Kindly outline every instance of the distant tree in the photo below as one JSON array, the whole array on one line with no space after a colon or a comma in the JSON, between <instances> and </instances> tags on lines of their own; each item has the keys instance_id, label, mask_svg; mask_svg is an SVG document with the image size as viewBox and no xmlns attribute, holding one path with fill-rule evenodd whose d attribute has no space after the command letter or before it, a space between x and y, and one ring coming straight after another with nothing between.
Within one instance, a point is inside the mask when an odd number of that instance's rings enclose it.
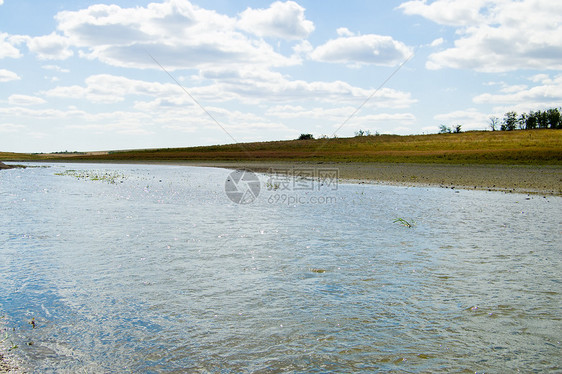
<instances>
[{"instance_id":1,"label":"distant tree","mask_svg":"<svg viewBox=\"0 0 562 374\"><path fill-rule=\"evenodd\" d=\"M556 108L552 108L554 109L548 109L546 113L547 120L549 128L554 129L562 128L561 119L561 115L560 111Z\"/></svg>"},{"instance_id":2,"label":"distant tree","mask_svg":"<svg viewBox=\"0 0 562 374\"><path fill-rule=\"evenodd\" d=\"M460 133L461 131L461 129L462 125L458 124L454 127L454 131L452 132L456 133Z\"/></svg>"},{"instance_id":3,"label":"distant tree","mask_svg":"<svg viewBox=\"0 0 562 374\"><path fill-rule=\"evenodd\" d=\"M314 139L314 136L313 135L308 133L309 134L305 134L303 133L299 136L298 140L307 140Z\"/></svg>"},{"instance_id":4,"label":"distant tree","mask_svg":"<svg viewBox=\"0 0 562 374\"><path fill-rule=\"evenodd\" d=\"M512 131L516 129L516 126L518 121L517 117L517 113L513 111L512 111L505 113L503 121L500 129L503 131Z\"/></svg>"},{"instance_id":5,"label":"distant tree","mask_svg":"<svg viewBox=\"0 0 562 374\"><path fill-rule=\"evenodd\" d=\"M538 124L539 128L543 128L544 129L548 128L549 125L548 120L548 115L547 111L539 111L537 112L538 118Z\"/></svg>"},{"instance_id":6,"label":"distant tree","mask_svg":"<svg viewBox=\"0 0 562 374\"><path fill-rule=\"evenodd\" d=\"M531 111L528 115L526 119L525 128L527 130L529 130L537 128L538 124L537 118L537 114L535 112Z\"/></svg>"},{"instance_id":7,"label":"distant tree","mask_svg":"<svg viewBox=\"0 0 562 374\"><path fill-rule=\"evenodd\" d=\"M498 129L499 121L500 121L498 117L494 116L490 116L489 119L489 127L490 127L492 131L496 131Z\"/></svg>"},{"instance_id":8,"label":"distant tree","mask_svg":"<svg viewBox=\"0 0 562 374\"><path fill-rule=\"evenodd\" d=\"M359 129L361 130L356 131L355 134L356 138L358 136L370 136L371 134L370 130L364 130L366 131Z\"/></svg>"},{"instance_id":9,"label":"distant tree","mask_svg":"<svg viewBox=\"0 0 562 374\"><path fill-rule=\"evenodd\" d=\"M450 127L446 127L448 126L442 124L439 128L439 132L440 134L451 133L452 131Z\"/></svg>"},{"instance_id":10,"label":"distant tree","mask_svg":"<svg viewBox=\"0 0 562 374\"><path fill-rule=\"evenodd\" d=\"M538 128L543 129L562 129L562 108L551 108L547 110L530 111L529 113L523 113L518 117L516 112L512 111L505 113L503 120L501 122L500 130L507 131L511 131L517 129L521 129L530 130ZM489 125L492 131L496 130L500 120L496 117L491 116Z\"/></svg>"},{"instance_id":11,"label":"distant tree","mask_svg":"<svg viewBox=\"0 0 562 374\"><path fill-rule=\"evenodd\" d=\"M528 116L526 113L522 113L519 117L517 122L518 128L522 130L526 128L526 124Z\"/></svg>"}]
</instances>

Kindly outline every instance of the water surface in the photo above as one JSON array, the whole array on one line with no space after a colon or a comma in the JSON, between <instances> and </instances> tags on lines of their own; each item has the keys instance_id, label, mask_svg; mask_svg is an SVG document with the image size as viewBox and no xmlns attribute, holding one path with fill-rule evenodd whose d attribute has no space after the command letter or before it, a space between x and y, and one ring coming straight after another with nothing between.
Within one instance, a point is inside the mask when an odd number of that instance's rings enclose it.
<instances>
[{"instance_id":1,"label":"water surface","mask_svg":"<svg viewBox=\"0 0 562 374\"><path fill-rule=\"evenodd\" d=\"M292 188L267 190L268 177L262 176L262 192L252 204L235 204L224 193L228 169L137 165L54 164L50 167L7 170L0 172L0 315L17 349L13 351L30 372L218 372L349 372L353 371L450 372L561 371L562 201L560 197L432 188L412 188L378 185L337 185L306 192ZM398 217L414 224L409 228L393 221Z\"/></svg>"}]
</instances>

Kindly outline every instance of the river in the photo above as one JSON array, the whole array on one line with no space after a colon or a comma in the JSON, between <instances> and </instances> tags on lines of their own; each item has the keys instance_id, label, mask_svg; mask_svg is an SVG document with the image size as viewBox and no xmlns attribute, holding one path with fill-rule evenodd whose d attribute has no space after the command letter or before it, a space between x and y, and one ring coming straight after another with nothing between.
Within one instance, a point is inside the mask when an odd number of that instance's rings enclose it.
<instances>
[{"instance_id":1,"label":"river","mask_svg":"<svg viewBox=\"0 0 562 374\"><path fill-rule=\"evenodd\" d=\"M28 372L371 372L375 371L420 372L467 372L562 371L561 345L562 335L562 197L434 188L342 183L330 170L292 170L273 175L235 174L223 169L157 165L39 164L31 168L0 171L0 312L4 348L10 350Z\"/></svg>"}]
</instances>

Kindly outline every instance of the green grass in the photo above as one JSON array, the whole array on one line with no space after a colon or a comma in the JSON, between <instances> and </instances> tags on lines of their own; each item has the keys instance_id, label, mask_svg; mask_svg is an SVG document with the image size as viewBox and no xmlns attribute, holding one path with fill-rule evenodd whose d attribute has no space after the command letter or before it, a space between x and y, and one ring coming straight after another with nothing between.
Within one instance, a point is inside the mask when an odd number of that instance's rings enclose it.
<instances>
[{"instance_id":1,"label":"green grass","mask_svg":"<svg viewBox=\"0 0 562 374\"><path fill-rule=\"evenodd\" d=\"M80 171L76 170L65 170L64 172L56 173L54 175L61 176L68 176L73 177L79 180L101 181L106 183L115 184L122 181L126 178L123 174L116 172L108 172L88 171L84 170Z\"/></svg>"},{"instance_id":2,"label":"green grass","mask_svg":"<svg viewBox=\"0 0 562 374\"><path fill-rule=\"evenodd\" d=\"M32 159L73 160L150 161L309 161L324 162L381 162L428 163L511 164L562 164L562 130L541 129L539 130L503 131L475 131L460 133L403 136L393 135L365 136L349 138L281 141L180 148L116 151L101 154L55 155L23 155L30 158L10 158L16 160ZM0 158L5 160L4 156L0 152Z\"/></svg>"}]
</instances>

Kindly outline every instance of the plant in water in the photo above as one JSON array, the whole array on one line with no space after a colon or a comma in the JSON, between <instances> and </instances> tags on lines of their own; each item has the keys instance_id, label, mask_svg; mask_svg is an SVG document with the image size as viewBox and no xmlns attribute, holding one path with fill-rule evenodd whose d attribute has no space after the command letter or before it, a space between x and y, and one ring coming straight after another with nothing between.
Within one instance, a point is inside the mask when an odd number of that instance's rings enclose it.
<instances>
[{"instance_id":1,"label":"plant in water","mask_svg":"<svg viewBox=\"0 0 562 374\"><path fill-rule=\"evenodd\" d=\"M16 344L10 339L9 338L8 332L6 332L5 335L4 339L0 340L0 343L3 343L9 340L9 345L8 352L9 352L18 348L18 345Z\"/></svg>"},{"instance_id":2,"label":"plant in water","mask_svg":"<svg viewBox=\"0 0 562 374\"><path fill-rule=\"evenodd\" d=\"M395 223L399 223L404 226L409 228L413 227L413 220L412 223L411 223L402 218L397 218L392 222Z\"/></svg>"},{"instance_id":3,"label":"plant in water","mask_svg":"<svg viewBox=\"0 0 562 374\"><path fill-rule=\"evenodd\" d=\"M266 185L268 191L269 190L273 190L275 191L279 189L280 187L280 183L274 182L276 183L269 182L268 181Z\"/></svg>"},{"instance_id":4,"label":"plant in water","mask_svg":"<svg viewBox=\"0 0 562 374\"><path fill-rule=\"evenodd\" d=\"M63 172L55 173L55 175L60 176L71 176L79 180L101 181L112 184L116 184L118 182L123 183L125 176L117 172L111 171L106 172L98 171L79 171L70 169Z\"/></svg>"}]
</instances>

